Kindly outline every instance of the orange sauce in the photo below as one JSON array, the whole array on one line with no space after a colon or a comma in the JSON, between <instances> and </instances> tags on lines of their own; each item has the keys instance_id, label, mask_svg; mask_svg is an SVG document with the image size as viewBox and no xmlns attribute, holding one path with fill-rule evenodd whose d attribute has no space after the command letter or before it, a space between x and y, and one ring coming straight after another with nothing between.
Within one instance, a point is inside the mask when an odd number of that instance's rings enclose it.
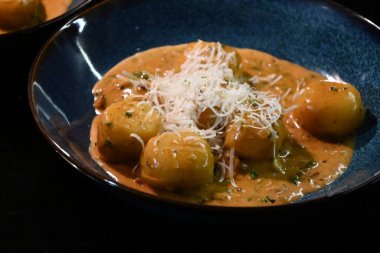
<instances>
[{"instance_id":1,"label":"orange sauce","mask_svg":"<svg viewBox=\"0 0 380 253\"><path fill-rule=\"evenodd\" d=\"M233 187L227 183L218 186L214 186L198 191L186 192L188 191L174 192L155 189L144 183L139 177L139 169L132 170L138 161L131 164L117 164L107 163L102 160L96 145L97 127L99 116L95 117L91 129L91 144L89 150L94 160L116 181L133 189L166 198L182 201L222 206L255 206L278 205L295 201L306 194L317 190L331 183L345 171L351 159L353 153L354 137L349 137L339 143L322 140L313 136L298 126L297 122L293 117L292 113L288 113L282 119L285 127L290 136L311 155L316 163L314 167L308 170L301 177L298 185L286 179L269 165L260 166L256 163L247 161L254 167L261 167L257 171L259 176L253 180L249 173L236 173L235 178L238 188ZM312 80L318 79L322 80L324 76L287 61L278 59L271 55L253 49L236 49L241 57L243 71L252 76L265 76L273 73L282 75L282 79L270 87L265 83L257 83L257 89L269 91L280 96L287 93L282 102L282 106L286 108L292 105L293 99L302 84L306 84ZM188 45L178 45L155 48L138 53L124 60L111 69L94 87L94 91L103 91L115 101L120 100L122 95L116 84L109 81L123 71L133 72L142 70L161 75L167 70L178 69L185 59L183 53Z\"/></svg>"}]
</instances>

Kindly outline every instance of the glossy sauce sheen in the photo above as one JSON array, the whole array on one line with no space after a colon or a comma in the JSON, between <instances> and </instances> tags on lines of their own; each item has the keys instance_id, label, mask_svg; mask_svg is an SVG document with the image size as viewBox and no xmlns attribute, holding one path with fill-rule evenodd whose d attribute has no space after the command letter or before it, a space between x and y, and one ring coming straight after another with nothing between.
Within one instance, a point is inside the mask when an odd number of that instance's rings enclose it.
<instances>
[{"instance_id":1,"label":"glossy sauce sheen","mask_svg":"<svg viewBox=\"0 0 380 253\"><path fill-rule=\"evenodd\" d=\"M223 206L260 206L285 204L297 200L305 194L315 191L325 186L333 181L345 171L351 159L353 153L354 137L349 137L339 143L324 141L313 136L298 126L291 113L282 117L285 127L295 141L306 149L317 163L315 167L307 171L301 178L299 185L290 182L268 165L258 165L253 162L246 162L254 167L258 167L258 178L252 179L249 173L236 173L235 178L238 189L226 184L209 189L201 191L183 192L172 192L154 189L141 181L138 177L140 173L138 168L133 174L132 169L136 164L114 164L103 162L96 146L97 127L99 116L95 117L91 130L91 141L90 152L92 156L109 175L116 181L134 189L158 196L175 200ZM321 80L325 78L319 74L287 61L278 59L271 55L251 49L237 49L242 59L242 69L251 76L266 76L270 74L281 74L283 78L274 85L270 86L264 83L258 83L256 87L261 90L269 91L278 95L282 95L291 89L281 102L285 108L292 105L294 95L297 91L298 83L303 82L307 85L310 80ZM124 60L118 64L107 73L104 78L95 85L94 90L106 87L107 78L111 78L122 71L134 72L143 70L152 73L163 74L166 70L178 69L184 59L184 51L187 45L179 45L156 48L139 53ZM120 100L121 92L117 89L106 91L116 100ZM213 192L211 197L207 194L208 190Z\"/></svg>"},{"instance_id":2,"label":"glossy sauce sheen","mask_svg":"<svg viewBox=\"0 0 380 253\"><path fill-rule=\"evenodd\" d=\"M42 3L45 15L46 16L45 21L47 21L57 17L65 13L72 2L72 0L41 0ZM4 34L10 31L6 30L0 28L0 34Z\"/></svg>"}]
</instances>

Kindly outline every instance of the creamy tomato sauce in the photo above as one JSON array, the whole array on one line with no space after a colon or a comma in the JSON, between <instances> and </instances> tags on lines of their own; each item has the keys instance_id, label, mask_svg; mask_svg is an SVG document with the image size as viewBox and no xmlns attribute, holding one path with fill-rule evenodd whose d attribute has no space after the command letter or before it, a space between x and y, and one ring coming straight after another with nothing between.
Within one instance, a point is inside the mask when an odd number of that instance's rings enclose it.
<instances>
[{"instance_id":1,"label":"creamy tomato sauce","mask_svg":"<svg viewBox=\"0 0 380 253\"><path fill-rule=\"evenodd\" d=\"M292 139L313 158L312 166L297 178L297 182L290 180L274 169L271 162L258 162L246 160L241 160L247 165L256 169L257 176L241 169L235 172L235 180L238 187L234 187L227 183L213 184L200 190L191 190L169 191L152 188L141 180L139 168L132 170L136 163L125 164L116 164L104 162L97 149L97 128L100 116L95 117L91 129L91 139L90 152L93 158L115 181L134 189L165 198L210 205L227 206L254 206L277 205L288 203L297 200L306 194L317 190L331 183L345 171L351 159L353 153L354 137L347 137L337 142L317 138L300 127L291 111L281 119L287 131ZM297 94L302 87L312 80L321 80L325 78L320 74L284 60L280 60L273 56L253 49L236 49L241 57L243 71L250 76L266 76L271 74L282 75L281 79L273 85L269 85L266 81L258 82L255 88L282 96L282 106L286 108L292 105ZM111 69L94 87L95 93L99 91L106 97L102 102L100 97L95 99L95 106L99 107L99 103L110 103L120 100L124 93L118 87L122 84L114 78L123 71L132 72L142 70L160 75L169 70L178 69L185 59L184 54L187 45L176 45L156 48L138 53L124 60Z\"/></svg>"},{"instance_id":2,"label":"creamy tomato sauce","mask_svg":"<svg viewBox=\"0 0 380 253\"><path fill-rule=\"evenodd\" d=\"M38 14L42 20L43 21L47 21L57 17L65 13L72 2L72 0L41 0L41 5L38 9L39 14ZM0 34L8 33L9 32L13 30L8 30L0 27Z\"/></svg>"}]
</instances>

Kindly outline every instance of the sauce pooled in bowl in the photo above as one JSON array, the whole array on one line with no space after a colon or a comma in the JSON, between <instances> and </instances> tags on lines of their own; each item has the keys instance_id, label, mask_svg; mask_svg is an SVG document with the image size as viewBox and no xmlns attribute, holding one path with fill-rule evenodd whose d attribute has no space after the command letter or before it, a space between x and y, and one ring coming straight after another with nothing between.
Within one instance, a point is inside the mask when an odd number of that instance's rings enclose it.
<instances>
[{"instance_id":1,"label":"sauce pooled in bowl","mask_svg":"<svg viewBox=\"0 0 380 253\"><path fill-rule=\"evenodd\" d=\"M134 55L117 64L94 87L94 106L98 114L94 119L91 131L90 154L115 181L137 190L175 200L213 205L232 206L250 206L277 205L293 202L308 193L316 191L329 184L345 172L352 157L355 131L362 124L365 112L359 93L355 87L342 81L328 80L320 74L262 52L251 49L241 49L216 43L200 42L155 48Z\"/></svg>"}]
</instances>

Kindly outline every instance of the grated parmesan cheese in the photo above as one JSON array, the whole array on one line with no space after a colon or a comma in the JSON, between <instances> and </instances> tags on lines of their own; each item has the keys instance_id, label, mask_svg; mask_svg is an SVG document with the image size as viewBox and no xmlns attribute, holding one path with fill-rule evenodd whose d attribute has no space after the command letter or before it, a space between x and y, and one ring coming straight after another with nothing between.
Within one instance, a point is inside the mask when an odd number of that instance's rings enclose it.
<instances>
[{"instance_id":1,"label":"grated parmesan cheese","mask_svg":"<svg viewBox=\"0 0 380 253\"><path fill-rule=\"evenodd\" d=\"M134 133L132 133L131 132L130 137L134 138L140 143L142 147L142 152L145 148L145 145L143 139L138 135ZM138 167L139 165L139 161L134 167L132 170L134 173L135 171Z\"/></svg>"},{"instance_id":2,"label":"grated parmesan cheese","mask_svg":"<svg viewBox=\"0 0 380 253\"><path fill-rule=\"evenodd\" d=\"M146 101L164 117L164 130L173 132L190 131L198 134L209 141L213 150L220 154L223 152L224 128L233 121L239 125L244 124L248 119L256 123L247 126L259 129L268 129L276 139L277 133L272 126L281 116L283 112L279 98L266 92L258 91L247 83L240 82L234 78L233 71L230 66L237 65L237 60L235 52L226 52L220 43L205 44L200 40L194 48L186 53L186 60L181 66L179 72L170 71L162 76L152 76L149 80L137 79L126 71L119 78L127 77L133 85L143 87L147 90ZM215 118L214 124L207 129L199 128L197 123L200 114L207 109L211 110ZM234 150L230 149L229 166L223 162L221 166L224 175L227 169L232 186L236 187L233 175ZM266 81L272 85L283 77L272 74L266 77L252 77L251 82Z\"/></svg>"},{"instance_id":3,"label":"grated parmesan cheese","mask_svg":"<svg viewBox=\"0 0 380 253\"><path fill-rule=\"evenodd\" d=\"M266 92L257 91L247 83L240 83L234 79L233 72L229 64L236 62L235 52L228 53L224 51L220 43L202 45L202 42L198 42L194 49L188 52L186 56L187 60L182 64L179 72L175 74L172 70L163 76L156 76L152 78L147 96L153 107L162 114L165 119L164 129L168 131L192 131L209 140L215 146L213 142L215 138L221 137L220 130L233 121L238 122L244 122L249 118L256 122L255 128L264 129L268 128L275 136L277 136L272 124L278 120L282 113L282 108L278 97L273 96ZM209 108L214 113L215 119L215 123L209 129L200 129L197 125L199 114ZM270 82L277 81L282 77L278 76L271 76L267 78Z\"/></svg>"}]
</instances>

